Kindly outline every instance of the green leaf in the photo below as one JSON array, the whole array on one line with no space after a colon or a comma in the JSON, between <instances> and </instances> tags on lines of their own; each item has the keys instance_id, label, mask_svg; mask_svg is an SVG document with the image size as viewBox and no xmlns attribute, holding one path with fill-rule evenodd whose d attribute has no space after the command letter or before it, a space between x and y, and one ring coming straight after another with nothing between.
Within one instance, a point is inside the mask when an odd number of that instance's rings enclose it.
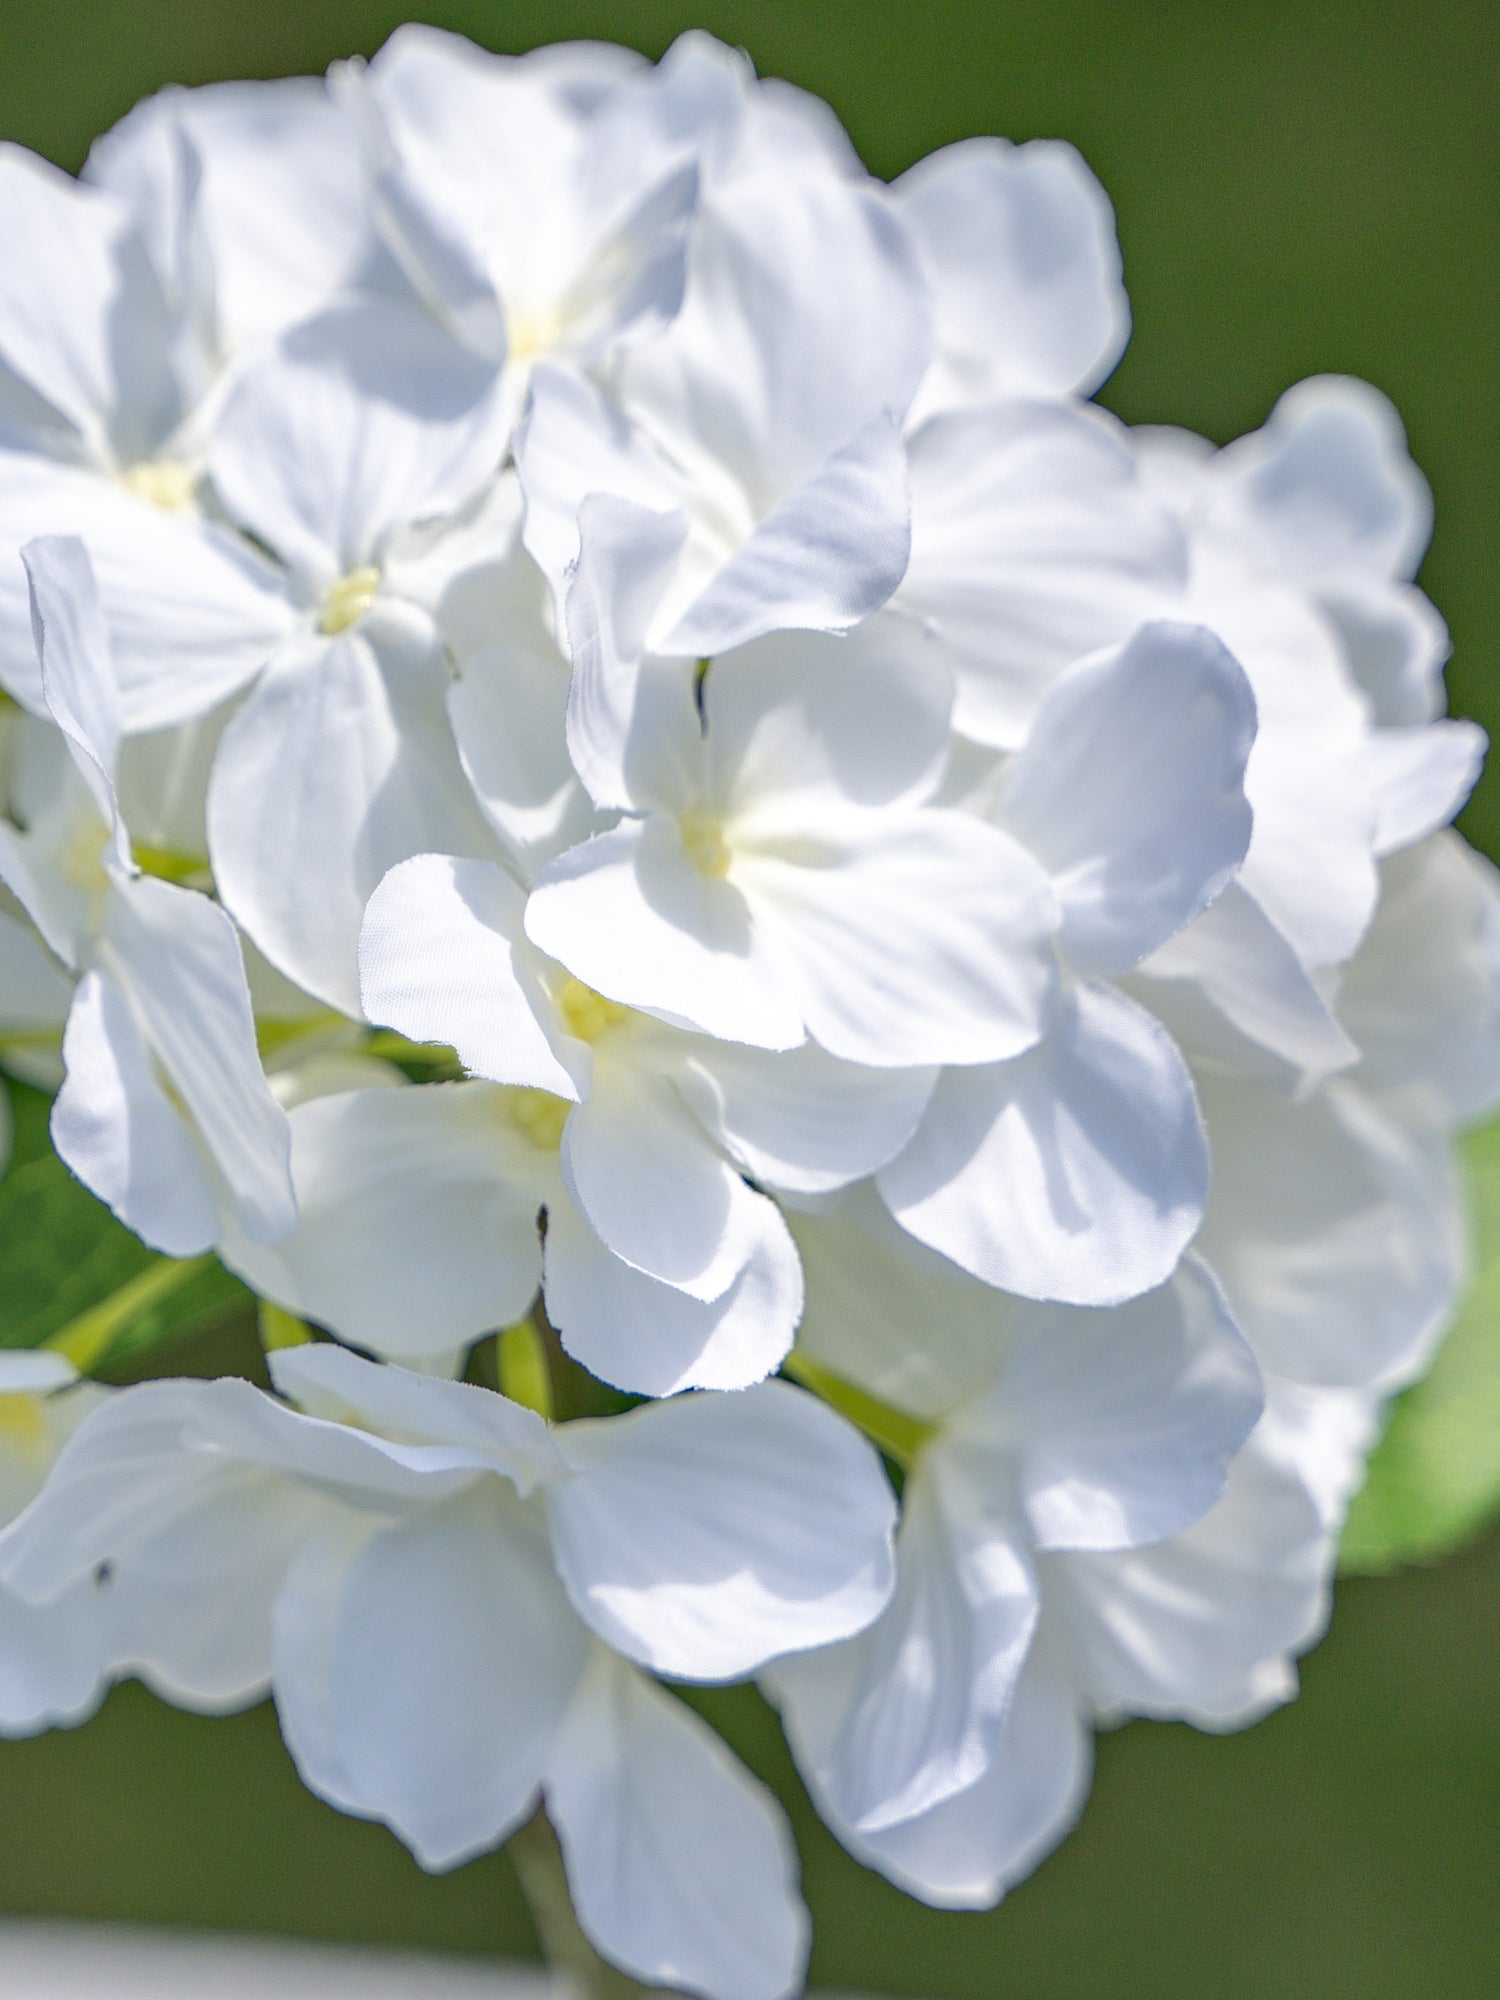
<instances>
[{"instance_id":1,"label":"green leaf","mask_svg":"<svg viewBox=\"0 0 1500 2000\"><path fill-rule=\"evenodd\" d=\"M0 1183L0 1348L33 1348L53 1338L132 1285L141 1303L110 1326L109 1338L88 1365L111 1368L136 1360L158 1345L186 1334L250 1299L245 1287L212 1258L200 1260L171 1289L142 1282L149 1271L166 1262L133 1235L64 1166L46 1142L46 1099L36 1092L13 1088L10 1096L16 1113L16 1162Z\"/></svg>"},{"instance_id":2,"label":"green leaf","mask_svg":"<svg viewBox=\"0 0 1500 2000\"><path fill-rule=\"evenodd\" d=\"M1405 1563L1433 1560L1475 1535L1500 1509L1500 1125L1499 1121L1471 1136L1463 1146L1476 1225L1475 1275L1472 1287L1430 1373L1394 1402L1382 1440L1371 1458L1367 1481L1351 1507L1339 1558L1345 1573L1383 1573Z\"/></svg>"},{"instance_id":3,"label":"green leaf","mask_svg":"<svg viewBox=\"0 0 1500 2000\"><path fill-rule=\"evenodd\" d=\"M18 1166L50 1152L51 1148L48 1128L52 1099L42 1091L12 1080L7 1085L13 1122L13 1133L10 1159L12 1166Z\"/></svg>"}]
</instances>

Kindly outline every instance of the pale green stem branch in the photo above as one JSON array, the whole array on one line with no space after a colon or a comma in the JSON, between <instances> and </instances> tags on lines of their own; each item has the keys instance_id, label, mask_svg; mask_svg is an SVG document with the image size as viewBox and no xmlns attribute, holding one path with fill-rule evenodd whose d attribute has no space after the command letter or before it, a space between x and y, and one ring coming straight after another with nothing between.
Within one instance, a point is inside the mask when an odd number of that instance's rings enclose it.
<instances>
[{"instance_id":1,"label":"pale green stem branch","mask_svg":"<svg viewBox=\"0 0 1500 2000\"><path fill-rule=\"evenodd\" d=\"M546 1964L572 1987L577 2000L639 2000L662 1990L645 1987L603 1959L582 1930L573 1907L558 1838L542 1806L510 1839L507 1848L536 1929Z\"/></svg>"},{"instance_id":2,"label":"pale green stem branch","mask_svg":"<svg viewBox=\"0 0 1500 2000\"><path fill-rule=\"evenodd\" d=\"M781 1364L785 1373L823 1399L858 1427L879 1449L904 1469L909 1469L933 1433L933 1426L882 1402L794 1349Z\"/></svg>"},{"instance_id":3,"label":"pale green stem branch","mask_svg":"<svg viewBox=\"0 0 1500 2000\"><path fill-rule=\"evenodd\" d=\"M256 1302L258 1328L263 1347L267 1353L308 1343L312 1340L311 1331L305 1322L264 1298L258 1298Z\"/></svg>"}]
</instances>

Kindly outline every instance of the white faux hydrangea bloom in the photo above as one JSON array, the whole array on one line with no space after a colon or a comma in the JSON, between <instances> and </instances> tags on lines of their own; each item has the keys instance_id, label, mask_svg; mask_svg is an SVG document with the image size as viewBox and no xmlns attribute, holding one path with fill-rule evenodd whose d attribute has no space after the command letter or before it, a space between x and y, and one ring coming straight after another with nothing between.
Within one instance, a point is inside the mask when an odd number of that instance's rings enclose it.
<instances>
[{"instance_id":1,"label":"white faux hydrangea bloom","mask_svg":"<svg viewBox=\"0 0 1500 2000\"><path fill-rule=\"evenodd\" d=\"M501 59L430 28L329 79L164 92L99 142L79 183L10 148L0 175L0 1061L54 1097L55 1150L128 1227L170 1258L212 1251L266 1302L272 1381L163 1379L105 1391L54 1351L0 1353L0 1730L76 1721L122 1673L206 1711L272 1696L303 1779L341 1810L384 1821L434 1870L500 1842L544 1805L586 1937L631 1976L725 2000L783 2000L801 1987L809 1933L779 1808L662 1681L757 1681L777 1707L819 1812L855 1856L934 1905L983 1907L1037 1864L1082 1809L1094 1723L1136 1713L1238 1727L1285 1698L1324 1620L1337 1534L1387 1397L1429 1362L1465 1273L1454 1136L1500 1101L1500 901L1494 872L1447 829L1479 770L1480 732L1441 716L1445 632L1413 581L1432 511L1392 409L1361 383L1305 382L1236 445L1123 427L1089 402L1129 329L1108 201L1068 146L966 140L886 186L866 174L827 109L696 34L655 65L593 44Z\"/></svg>"}]
</instances>

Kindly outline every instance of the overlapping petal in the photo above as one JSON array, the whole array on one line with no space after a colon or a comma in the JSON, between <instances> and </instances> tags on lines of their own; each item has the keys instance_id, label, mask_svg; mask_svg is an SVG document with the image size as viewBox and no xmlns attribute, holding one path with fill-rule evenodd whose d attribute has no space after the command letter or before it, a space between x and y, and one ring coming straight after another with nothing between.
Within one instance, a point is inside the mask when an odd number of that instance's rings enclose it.
<instances>
[{"instance_id":1,"label":"overlapping petal","mask_svg":"<svg viewBox=\"0 0 1500 2000\"><path fill-rule=\"evenodd\" d=\"M1198 1228L1208 1190L1208 1150L1191 1077L1171 1039L1145 1010L1115 989L1082 985L1068 993L1044 1042L1010 1063L944 1072L915 1139L878 1177L885 1201L903 1227L974 1275L1023 1296L1094 1305L1116 1303L1163 1281Z\"/></svg>"}]
</instances>

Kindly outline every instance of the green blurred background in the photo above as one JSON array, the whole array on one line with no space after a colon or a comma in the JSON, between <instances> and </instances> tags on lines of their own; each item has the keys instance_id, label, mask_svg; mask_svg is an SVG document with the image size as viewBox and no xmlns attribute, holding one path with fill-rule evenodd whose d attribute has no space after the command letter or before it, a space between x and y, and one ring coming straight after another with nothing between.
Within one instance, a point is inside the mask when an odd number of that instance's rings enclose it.
<instances>
[{"instance_id":1,"label":"green blurred background","mask_svg":"<svg viewBox=\"0 0 1500 2000\"><path fill-rule=\"evenodd\" d=\"M1279 391L1305 373L1348 370L1393 396L1438 498L1437 542L1422 577L1454 631L1453 707L1500 729L1500 11L1481 0L1153 4L1132 0L738 0L479 0L424 8L350 0L74 0L69 7L0 0L0 132L76 168L91 137L161 83L318 70L416 15L512 51L575 35L625 40L655 56L686 26L705 26L834 104L874 170L892 175L935 146L978 131L1071 138L1099 172L1117 207L1138 332L1104 399L1128 420L1184 422L1221 441L1260 422ZM793 1807L817 1929L814 1982L875 1993L1044 2000L1494 2000L1500 1993L1500 1539L1437 1566L1341 1584L1331 1636L1307 1664L1302 1700L1243 1737L1221 1740L1140 1723L1102 1741L1095 1792L1078 1834L996 1913L943 1917L910 1904L850 1862L811 1819L766 1713L743 1692L702 1703ZM288 1932L516 1956L533 1945L506 1862L491 1855L444 1879L425 1879L385 1831L343 1820L300 1791L266 1709L224 1722L177 1715L130 1686L86 1730L0 1748L0 1909ZM1470 838L1500 854L1500 765L1464 818Z\"/></svg>"}]
</instances>

